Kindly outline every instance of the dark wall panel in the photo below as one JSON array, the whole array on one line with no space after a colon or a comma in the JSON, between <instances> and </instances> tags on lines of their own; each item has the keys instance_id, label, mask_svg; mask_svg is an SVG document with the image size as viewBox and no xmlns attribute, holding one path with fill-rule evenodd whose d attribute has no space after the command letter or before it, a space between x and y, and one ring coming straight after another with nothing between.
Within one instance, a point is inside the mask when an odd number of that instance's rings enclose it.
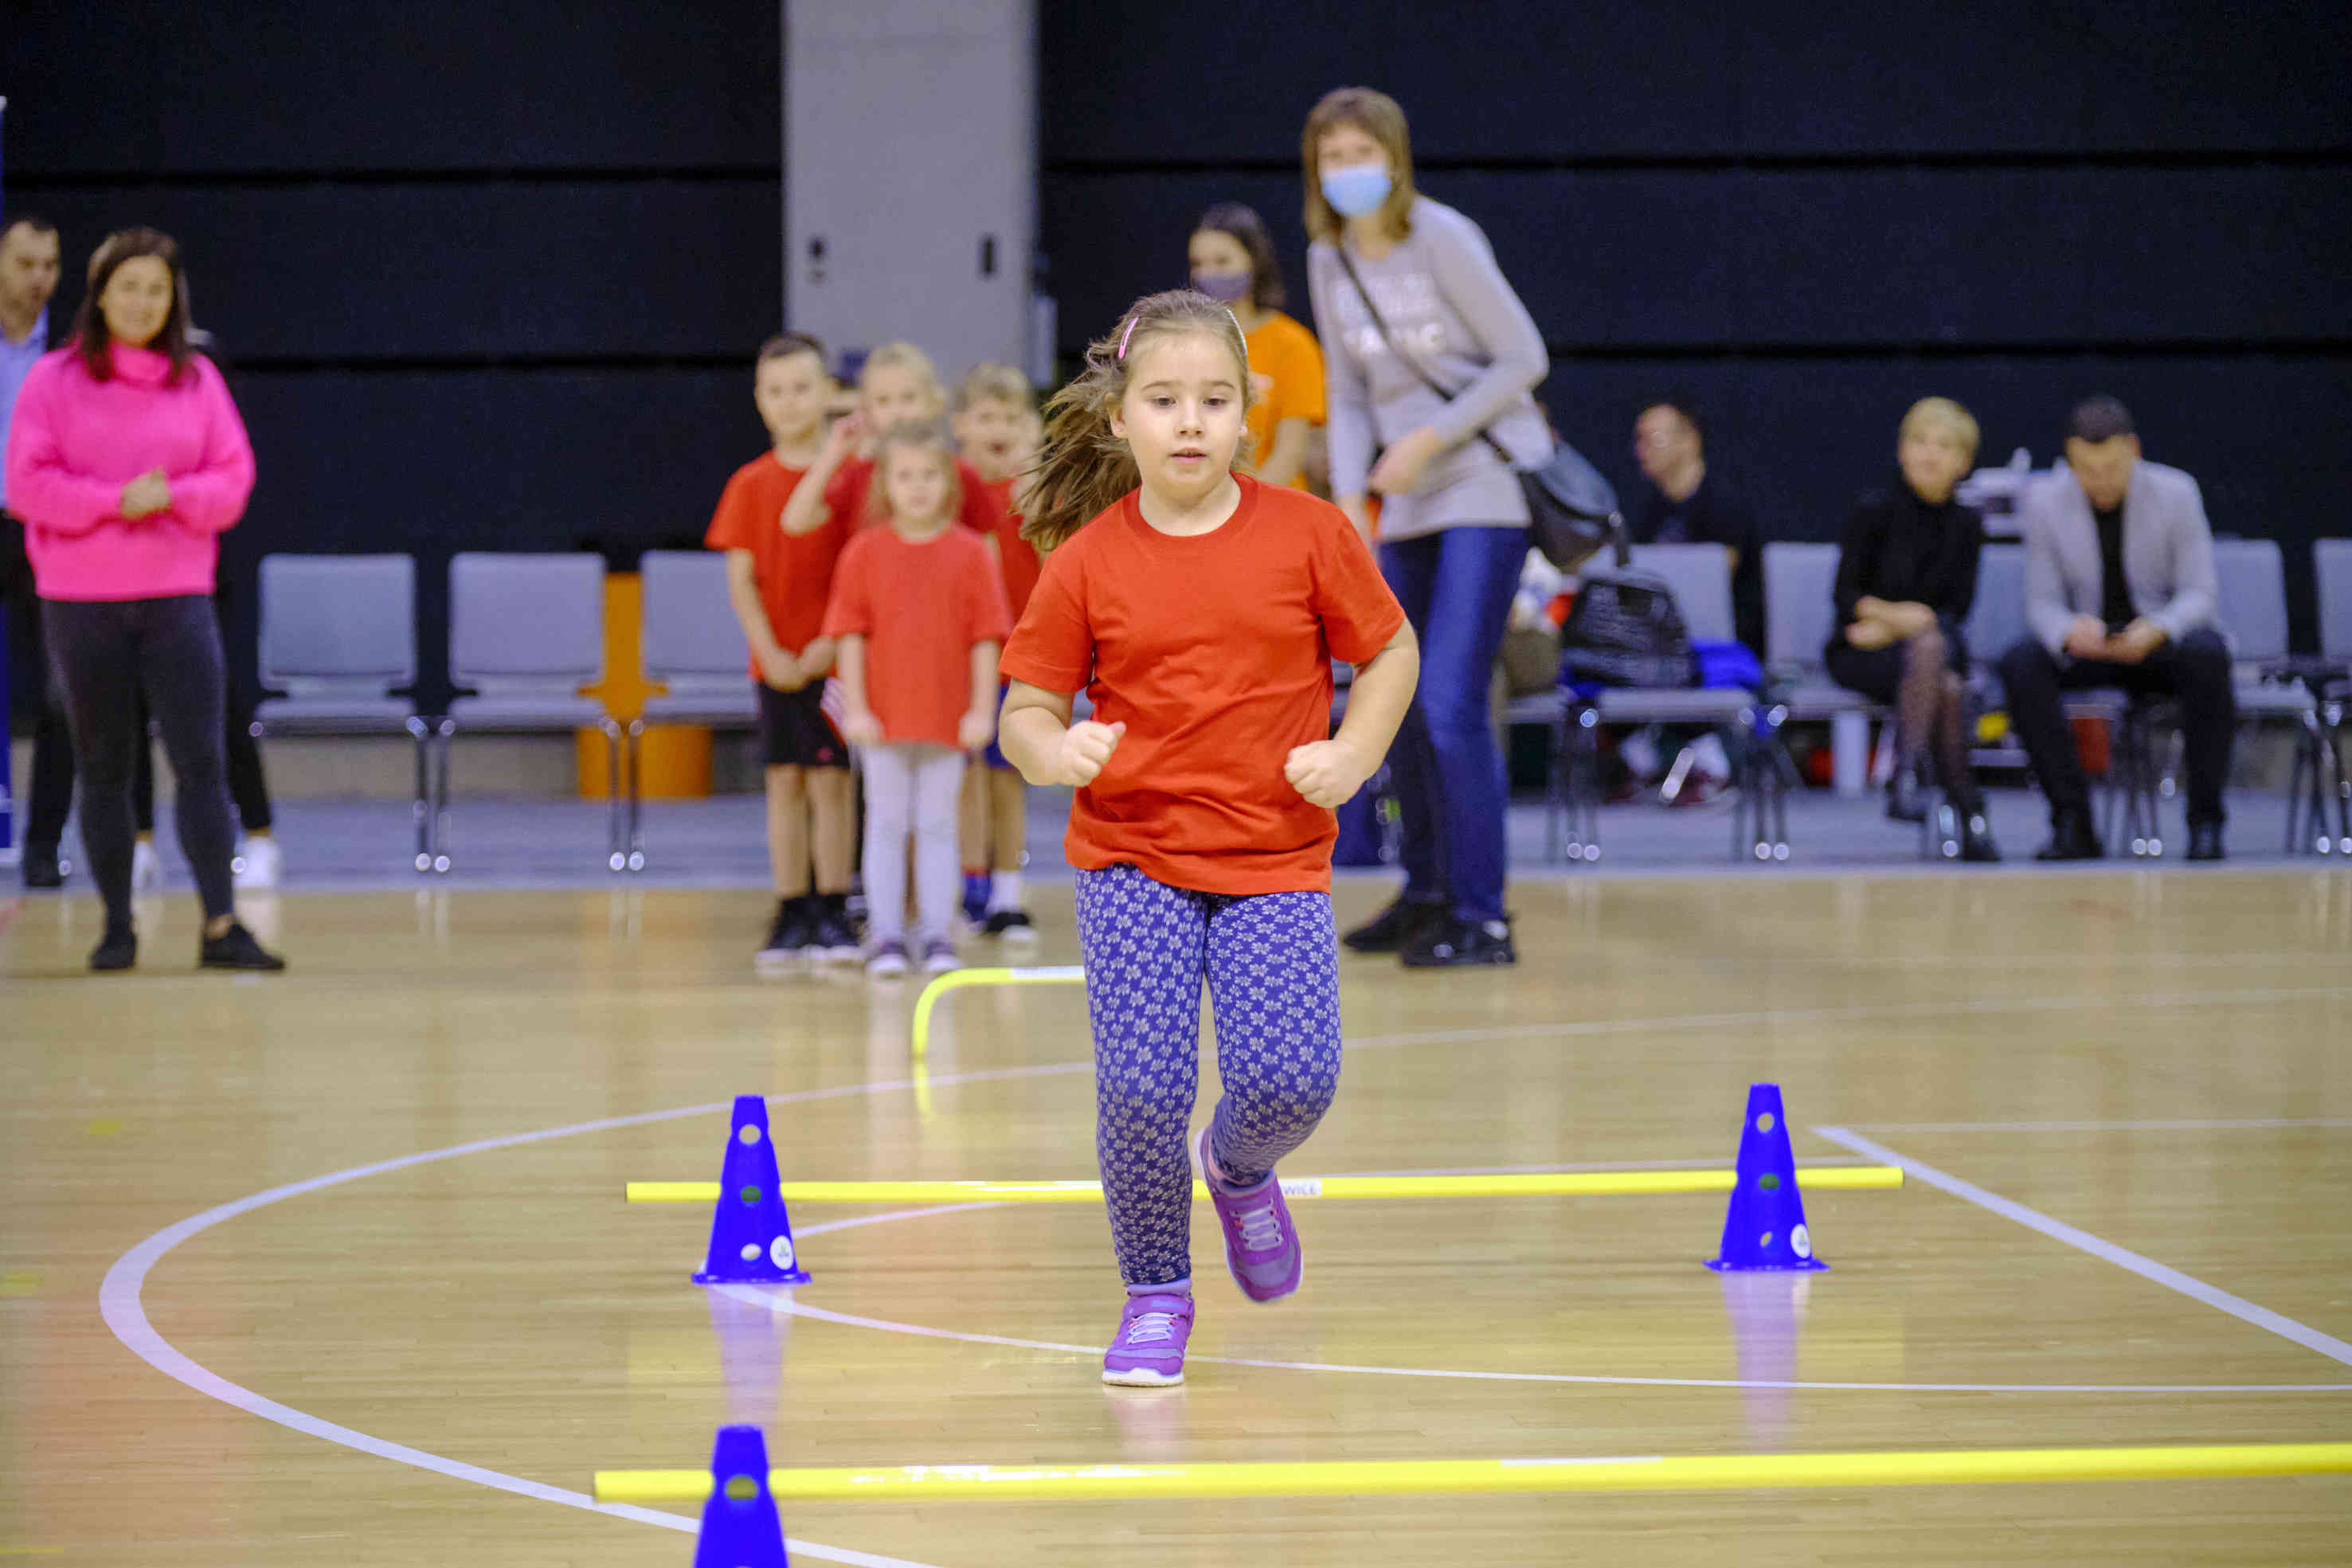
<instances>
[{"instance_id":1,"label":"dark wall panel","mask_svg":"<svg viewBox=\"0 0 2352 1568\"><path fill-rule=\"evenodd\" d=\"M1191 9L1169 6L1046 5L1042 9L1048 162L1232 162L1293 157L1306 110L1327 88L1365 82L1396 95L1412 117L1417 153L1426 159L1740 158L1919 154L2338 149L2352 141L2352 95L2343 91L2343 61L2352 55L2352 14L2336 0L2287 0L2253 10L2212 5L2094 10L2021 0L1958 6L1930 0L1874 5L1567 5L1524 0L1465 6L1366 7L1336 0L1302 0L1249 15L1259 45L1231 48ZM1166 90L1171 73L1184 76L1185 91Z\"/></svg>"},{"instance_id":2,"label":"dark wall panel","mask_svg":"<svg viewBox=\"0 0 2352 1568\"><path fill-rule=\"evenodd\" d=\"M2175 342L2352 338L2352 292L2342 287L2342 256L2352 252L2352 169L1902 169L1444 172L1427 178L1424 190L1477 220L1549 340L1595 347L2047 344L2141 339ZM1106 327L1135 295L1180 278L1188 227L1213 201L1248 200L1268 219L1293 275L1303 278L1304 239L1297 180L1276 173L1051 173L1044 189L1045 247L1055 262L1066 345Z\"/></svg>"},{"instance_id":3,"label":"dark wall panel","mask_svg":"<svg viewBox=\"0 0 2352 1568\"><path fill-rule=\"evenodd\" d=\"M38 193L39 208L59 224L69 259L65 300L79 299L82 261L108 230L137 223L165 229L182 242L199 317L238 355L311 358L749 354L779 320L782 288L780 188L773 177L740 181L56 187Z\"/></svg>"},{"instance_id":4,"label":"dark wall panel","mask_svg":"<svg viewBox=\"0 0 2352 1568\"><path fill-rule=\"evenodd\" d=\"M670 6L607 0L488 5L456 0L320 5L293 0L107 0L101 5L35 0L7 7L9 166L12 172L139 173L271 170L333 172L505 168L650 170L776 164L780 141L779 11L772 0L703 0Z\"/></svg>"}]
</instances>

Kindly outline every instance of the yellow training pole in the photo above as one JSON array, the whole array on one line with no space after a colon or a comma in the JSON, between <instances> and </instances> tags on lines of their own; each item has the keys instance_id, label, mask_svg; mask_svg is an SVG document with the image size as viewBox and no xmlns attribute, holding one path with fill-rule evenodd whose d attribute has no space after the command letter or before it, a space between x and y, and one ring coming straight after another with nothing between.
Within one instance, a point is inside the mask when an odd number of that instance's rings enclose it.
<instances>
[{"instance_id":1,"label":"yellow training pole","mask_svg":"<svg viewBox=\"0 0 2352 1568\"><path fill-rule=\"evenodd\" d=\"M1736 1172L1719 1169L1607 1172L1517 1173L1476 1176L1422 1176L1283 1178L1281 1186L1286 1197L1302 1200L1685 1195L1727 1193L1736 1186ZM785 1203L881 1203L942 1204L968 1202L1093 1203L1101 1199L1101 1184L1096 1181L905 1180L782 1182L777 1191ZM1813 1191L1896 1188L1905 1182L1901 1168L1885 1166L1800 1167L1800 1189ZM713 1203L722 1195L719 1183L635 1181L625 1186L630 1203ZM1206 1188L1196 1180L1192 1193L1195 1201L1206 1201Z\"/></svg>"},{"instance_id":2,"label":"yellow training pole","mask_svg":"<svg viewBox=\"0 0 2352 1568\"><path fill-rule=\"evenodd\" d=\"M2352 1473L2352 1442L2218 1446L1664 1457L1043 1466L943 1465L877 1469L780 1469L770 1472L771 1490L778 1500L830 1500L873 1498L910 1502L951 1500L1055 1500L1446 1493L1723 1490L2179 1479ZM604 1503L687 1503L706 1500L712 1486L708 1470L596 1471L594 1499Z\"/></svg>"},{"instance_id":3,"label":"yellow training pole","mask_svg":"<svg viewBox=\"0 0 2352 1568\"><path fill-rule=\"evenodd\" d=\"M930 1019L940 998L952 990L977 986L1061 985L1084 984L1083 967L971 968L950 971L929 981L919 995L911 1019L911 1058L919 1062L927 1057Z\"/></svg>"}]
</instances>

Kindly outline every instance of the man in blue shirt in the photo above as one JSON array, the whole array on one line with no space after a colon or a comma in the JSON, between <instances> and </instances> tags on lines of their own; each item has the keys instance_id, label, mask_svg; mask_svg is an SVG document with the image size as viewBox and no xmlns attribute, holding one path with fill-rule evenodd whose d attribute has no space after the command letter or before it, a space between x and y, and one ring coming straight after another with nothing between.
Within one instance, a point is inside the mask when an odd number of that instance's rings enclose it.
<instances>
[{"instance_id":1,"label":"man in blue shirt","mask_svg":"<svg viewBox=\"0 0 2352 1568\"><path fill-rule=\"evenodd\" d=\"M71 762L63 719L46 700L46 660L42 653L37 603L26 555L22 525L6 509L4 477L0 477L0 602L8 609L11 664L39 712L30 812L24 828L24 875L28 887L55 887L61 882L57 846L71 800ZM34 216L19 216L0 229L0 450L4 450L17 393L27 373L49 347L48 306L59 278L59 236L54 225ZM0 736L5 736L8 716L0 713Z\"/></svg>"}]
</instances>

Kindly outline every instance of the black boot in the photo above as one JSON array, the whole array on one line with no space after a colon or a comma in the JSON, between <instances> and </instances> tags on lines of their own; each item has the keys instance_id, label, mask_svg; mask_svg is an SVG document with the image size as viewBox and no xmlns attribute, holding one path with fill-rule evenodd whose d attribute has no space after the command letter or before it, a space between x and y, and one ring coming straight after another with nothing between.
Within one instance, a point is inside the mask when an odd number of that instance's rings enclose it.
<instances>
[{"instance_id":1,"label":"black boot","mask_svg":"<svg viewBox=\"0 0 2352 1568\"><path fill-rule=\"evenodd\" d=\"M1507 919L1471 922L1460 919L1449 909L1443 910L1441 917L1421 931L1402 952L1402 963L1405 967L1421 968L1516 965L1517 956Z\"/></svg>"},{"instance_id":2,"label":"black boot","mask_svg":"<svg viewBox=\"0 0 2352 1568\"><path fill-rule=\"evenodd\" d=\"M2222 837L2222 825L2218 822L2198 822L2189 824L2190 841L2185 859L2193 862L2221 862L2226 858Z\"/></svg>"},{"instance_id":3,"label":"black boot","mask_svg":"<svg viewBox=\"0 0 2352 1568\"><path fill-rule=\"evenodd\" d=\"M1344 935L1342 944L1356 953L1387 954L1402 952L1433 925L1448 917L1451 904L1443 899L1424 900L1401 895L1384 911L1370 922Z\"/></svg>"},{"instance_id":4,"label":"black boot","mask_svg":"<svg viewBox=\"0 0 2352 1568\"><path fill-rule=\"evenodd\" d=\"M1923 822L1927 818L1922 773L1914 758L1905 758L1898 761L1888 785L1886 814L1890 820L1909 822Z\"/></svg>"},{"instance_id":5,"label":"black boot","mask_svg":"<svg viewBox=\"0 0 2352 1568\"><path fill-rule=\"evenodd\" d=\"M2072 810L2053 814L2051 841L2035 855L2040 862L2066 862L2096 860L2104 857L2104 847L2094 827L2088 810Z\"/></svg>"},{"instance_id":6,"label":"black boot","mask_svg":"<svg viewBox=\"0 0 2352 1568\"><path fill-rule=\"evenodd\" d=\"M23 884L29 890L54 890L61 887L70 865L62 860L57 845L36 845L27 843L23 851L22 872Z\"/></svg>"},{"instance_id":7,"label":"black boot","mask_svg":"<svg viewBox=\"0 0 2352 1568\"><path fill-rule=\"evenodd\" d=\"M137 938L132 925L127 919L118 924L111 920L108 922L101 941L89 956L89 967L95 972L117 972L130 969L136 964Z\"/></svg>"},{"instance_id":8,"label":"black boot","mask_svg":"<svg viewBox=\"0 0 2352 1568\"><path fill-rule=\"evenodd\" d=\"M1981 810L1967 812L1961 817L1959 841L1959 859L1965 862L1986 863L1997 862L2002 858L1990 832L1988 821Z\"/></svg>"}]
</instances>

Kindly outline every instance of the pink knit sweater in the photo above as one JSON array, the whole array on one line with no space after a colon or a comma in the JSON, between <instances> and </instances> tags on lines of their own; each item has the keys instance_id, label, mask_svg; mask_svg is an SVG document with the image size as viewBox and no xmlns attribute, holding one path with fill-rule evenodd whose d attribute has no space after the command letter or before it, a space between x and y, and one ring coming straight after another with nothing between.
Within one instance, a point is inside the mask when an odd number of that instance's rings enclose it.
<instances>
[{"instance_id":1,"label":"pink knit sweater","mask_svg":"<svg viewBox=\"0 0 2352 1568\"><path fill-rule=\"evenodd\" d=\"M167 356L116 344L111 350L115 375L105 382L93 380L74 348L45 354L24 381L10 423L5 458L5 491L9 510L23 519L38 594L44 599L90 602L213 593L220 534L240 519L255 482L255 464L247 433L219 371L204 356L194 357L177 385L166 385ZM132 479L159 467L169 480L170 507L133 520L120 515L121 491Z\"/></svg>"}]
</instances>

